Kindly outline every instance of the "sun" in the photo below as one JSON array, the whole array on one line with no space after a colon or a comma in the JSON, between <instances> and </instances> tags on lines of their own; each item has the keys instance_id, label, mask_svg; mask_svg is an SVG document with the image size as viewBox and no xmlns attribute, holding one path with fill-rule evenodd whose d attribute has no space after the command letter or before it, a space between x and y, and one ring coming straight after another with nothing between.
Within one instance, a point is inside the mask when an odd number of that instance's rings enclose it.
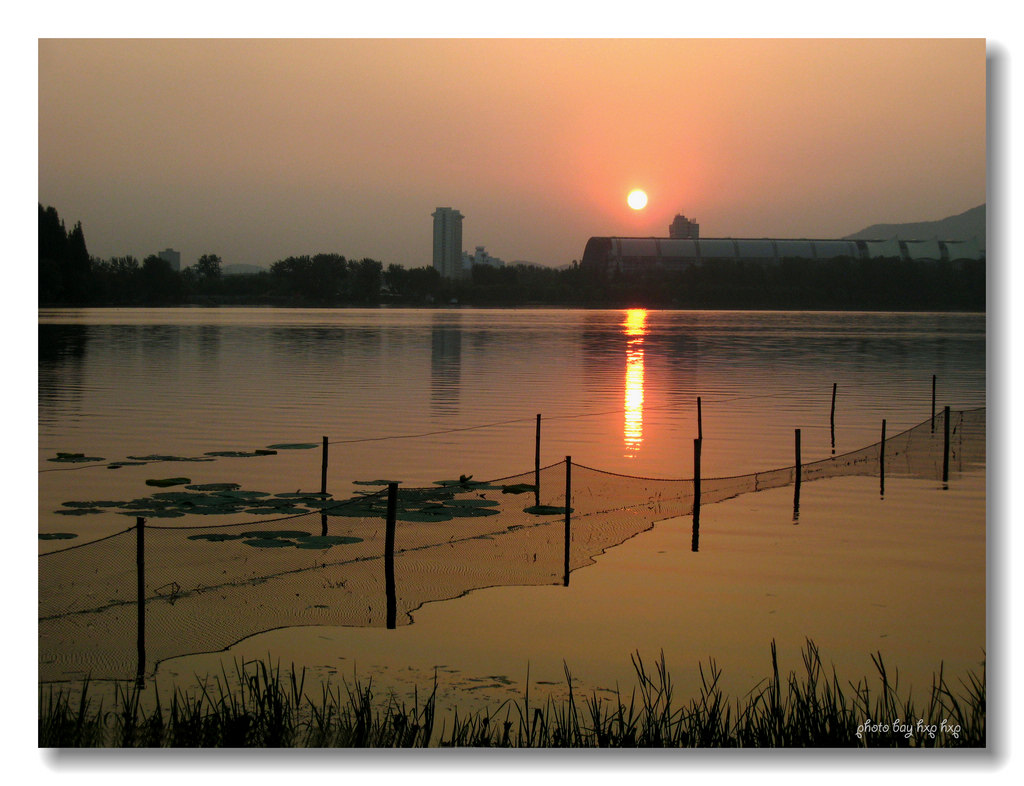
<instances>
[{"instance_id":1,"label":"sun","mask_svg":"<svg viewBox=\"0 0 1024 786\"><path fill-rule=\"evenodd\" d=\"M647 204L648 198L645 192L640 189L634 189L627 195L627 204L634 210L642 210Z\"/></svg>"}]
</instances>

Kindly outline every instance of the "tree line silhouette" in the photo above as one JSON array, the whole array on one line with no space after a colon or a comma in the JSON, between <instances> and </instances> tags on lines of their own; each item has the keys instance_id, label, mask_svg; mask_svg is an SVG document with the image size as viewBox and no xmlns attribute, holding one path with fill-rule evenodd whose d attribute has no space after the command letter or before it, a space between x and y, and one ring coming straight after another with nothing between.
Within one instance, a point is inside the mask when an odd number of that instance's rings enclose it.
<instances>
[{"instance_id":1,"label":"tree line silhouette","mask_svg":"<svg viewBox=\"0 0 1024 786\"><path fill-rule=\"evenodd\" d=\"M659 308L751 309L986 310L985 261L930 262L898 259L786 259L775 265L727 260L675 270L654 269L626 274L587 270L576 261L561 269L522 264L496 268L476 264L464 280L443 279L434 267L407 268L367 258L352 260L334 252L290 257L275 262L267 272L225 275L218 254L204 254L193 264L178 272L165 260L153 254L141 261L131 256L98 259L89 255L80 221L68 232L56 209L39 205L39 306L218 305L340 306L407 305L448 305L505 306L538 305L618 308L636 306Z\"/></svg>"}]
</instances>

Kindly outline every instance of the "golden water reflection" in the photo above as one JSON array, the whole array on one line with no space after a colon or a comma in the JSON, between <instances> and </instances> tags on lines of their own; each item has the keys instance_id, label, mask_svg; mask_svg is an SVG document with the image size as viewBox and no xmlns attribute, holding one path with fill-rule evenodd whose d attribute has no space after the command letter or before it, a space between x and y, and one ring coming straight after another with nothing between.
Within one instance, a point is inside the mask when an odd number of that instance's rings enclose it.
<instances>
[{"instance_id":1,"label":"golden water reflection","mask_svg":"<svg viewBox=\"0 0 1024 786\"><path fill-rule=\"evenodd\" d=\"M627 457L631 457L637 453L643 440L644 368L644 359L643 340L646 333L647 309L629 309L626 313L623 329L627 340L623 434Z\"/></svg>"}]
</instances>

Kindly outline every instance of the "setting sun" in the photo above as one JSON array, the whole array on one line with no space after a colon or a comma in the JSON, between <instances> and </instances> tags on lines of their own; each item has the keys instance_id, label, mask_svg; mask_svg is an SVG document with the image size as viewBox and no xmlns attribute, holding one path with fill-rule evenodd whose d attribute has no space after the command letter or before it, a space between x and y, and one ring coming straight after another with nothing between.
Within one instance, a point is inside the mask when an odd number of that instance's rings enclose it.
<instances>
[{"instance_id":1,"label":"setting sun","mask_svg":"<svg viewBox=\"0 0 1024 786\"><path fill-rule=\"evenodd\" d=\"M646 193L640 189L635 189L630 192L627 198L627 202L630 207L635 210L642 210L647 204L648 199Z\"/></svg>"}]
</instances>

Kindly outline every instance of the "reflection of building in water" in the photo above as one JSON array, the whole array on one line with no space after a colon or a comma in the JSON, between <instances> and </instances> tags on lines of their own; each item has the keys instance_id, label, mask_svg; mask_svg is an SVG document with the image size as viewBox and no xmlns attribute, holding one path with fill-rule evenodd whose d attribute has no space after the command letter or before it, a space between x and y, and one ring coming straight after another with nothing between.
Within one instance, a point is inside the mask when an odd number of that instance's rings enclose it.
<instances>
[{"instance_id":1,"label":"reflection of building in water","mask_svg":"<svg viewBox=\"0 0 1024 786\"><path fill-rule=\"evenodd\" d=\"M440 317L432 328L431 361L431 405L436 414L454 414L458 413L461 361L461 325L445 324L439 320L448 317Z\"/></svg>"},{"instance_id":2,"label":"reflection of building in water","mask_svg":"<svg viewBox=\"0 0 1024 786\"><path fill-rule=\"evenodd\" d=\"M644 355L643 342L646 331L647 310L643 309L629 309L626 314L623 329L627 338L624 404L624 442L628 457L633 455L638 451L643 439L644 369Z\"/></svg>"}]
</instances>

